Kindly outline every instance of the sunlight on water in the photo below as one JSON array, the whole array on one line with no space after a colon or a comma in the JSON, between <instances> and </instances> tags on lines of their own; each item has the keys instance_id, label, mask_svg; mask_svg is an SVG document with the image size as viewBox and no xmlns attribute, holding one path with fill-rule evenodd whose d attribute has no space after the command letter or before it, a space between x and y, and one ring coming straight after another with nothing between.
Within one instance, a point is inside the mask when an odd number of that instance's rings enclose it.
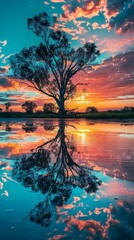
<instances>
[{"instance_id":1,"label":"sunlight on water","mask_svg":"<svg viewBox=\"0 0 134 240\"><path fill-rule=\"evenodd\" d=\"M61 121L50 119L27 120L11 121L5 119L0 121L0 223L2 227L0 231L1 240L26 240L30 239L34 240L57 239L87 239L91 240L102 239L106 240L125 239L134 239L133 231L134 215L133 201L134 197L134 178L133 174L134 164L134 123L94 122L83 120L71 120Z\"/></svg>"}]
</instances>

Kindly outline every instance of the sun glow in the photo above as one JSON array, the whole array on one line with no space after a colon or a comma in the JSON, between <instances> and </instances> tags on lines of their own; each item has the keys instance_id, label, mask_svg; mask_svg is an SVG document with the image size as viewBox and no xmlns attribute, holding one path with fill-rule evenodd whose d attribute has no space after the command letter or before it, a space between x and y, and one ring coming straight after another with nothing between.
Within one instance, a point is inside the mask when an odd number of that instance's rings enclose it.
<instances>
[{"instance_id":1,"label":"sun glow","mask_svg":"<svg viewBox=\"0 0 134 240\"><path fill-rule=\"evenodd\" d=\"M87 90L82 90L84 91L77 96L73 98L73 101L77 103L78 104L86 104L91 102L93 101L89 100L89 95L91 95L87 92L85 91Z\"/></svg>"}]
</instances>

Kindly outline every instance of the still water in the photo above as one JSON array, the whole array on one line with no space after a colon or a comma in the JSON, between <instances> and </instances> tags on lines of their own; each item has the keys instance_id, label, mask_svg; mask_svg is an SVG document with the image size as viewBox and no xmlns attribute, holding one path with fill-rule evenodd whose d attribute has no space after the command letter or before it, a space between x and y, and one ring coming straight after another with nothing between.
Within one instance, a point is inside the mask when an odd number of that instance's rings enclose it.
<instances>
[{"instance_id":1,"label":"still water","mask_svg":"<svg viewBox=\"0 0 134 240\"><path fill-rule=\"evenodd\" d=\"M94 122L87 120L69 120L61 121L53 119L28 119L12 120L2 119L0 122L0 240L55 240L64 239L73 240L77 239L102 240L129 240L134 239L134 152L134 123Z\"/></svg>"}]
</instances>

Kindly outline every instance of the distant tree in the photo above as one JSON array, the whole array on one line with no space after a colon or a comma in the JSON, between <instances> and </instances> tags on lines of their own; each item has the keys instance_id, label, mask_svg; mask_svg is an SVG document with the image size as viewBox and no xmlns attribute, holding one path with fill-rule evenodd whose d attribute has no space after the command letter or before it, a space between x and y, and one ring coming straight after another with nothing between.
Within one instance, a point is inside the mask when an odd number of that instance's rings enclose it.
<instances>
[{"instance_id":1,"label":"distant tree","mask_svg":"<svg viewBox=\"0 0 134 240\"><path fill-rule=\"evenodd\" d=\"M0 108L0 112L2 112L2 108Z\"/></svg>"},{"instance_id":2,"label":"distant tree","mask_svg":"<svg viewBox=\"0 0 134 240\"><path fill-rule=\"evenodd\" d=\"M126 111L134 111L134 107L130 106L126 106L121 110Z\"/></svg>"},{"instance_id":3,"label":"distant tree","mask_svg":"<svg viewBox=\"0 0 134 240\"><path fill-rule=\"evenodd\" d=\"M90 108L90 106L86 108L86 113L94 113L98 112L98 109L94 107L91 106Z\"/></svg>"},{"instance_id":4,"label":"distant tree","mask_svg":"<svg viewBox=\"0 0 134 240\"><path fill-rule=\"evenodd\" d=\"M31 101L26 101L23 105L22 103L22 108L27 112L25 113L32 114L37 107L36 103L35 103Z\"/></svg>"},{"instance_id":5,"label":"distant tree","mask_svg":"<svg viewBox=\"0 0 134 240\"><path fill-rule=\"evenodd\" d=\"M5 103L5 108L6 112L9 112L9 108L11 107L11 103L10 102L6 102L8 103Z\"/></svg>"},{"instance_id":6,"label":"distant tree","mask_svg":"<svg viewBox=\"0 0 134 240\"><path fill-rule=\"evenodd\" d=\"M51 103L45 103L43 107L44 113L55 113L56 111L56 109L55 104Z\"/></svg>"},{"instance_id":7,"label":"distant tree","mask_svg":"<svg viewBox=\"0 0 134 240\"><path fill-rule=\"evenodd\" d=\"M59 113L62 117L66 114L65 103L68 99L72 97L76 91L76 87L82 83L73 84L72 77L78 72L87 68L91 68L93 61L98 57L99 53L97 49L95 44L89 42L84 44L83 46L76 49L72 48L68 37L64 31L58 30L56 24L57 20L56 18L50 19L48 15L44 12L32 18L28 19L28 29L32 30L32 32L42 39L43 42L37 47L33 46L29 48L24 48L21 52L16 54L12 56L10 61L13 72L15 77L22 82L48 96L54 99L59 109Z\"/></svg>"}]
</instances>

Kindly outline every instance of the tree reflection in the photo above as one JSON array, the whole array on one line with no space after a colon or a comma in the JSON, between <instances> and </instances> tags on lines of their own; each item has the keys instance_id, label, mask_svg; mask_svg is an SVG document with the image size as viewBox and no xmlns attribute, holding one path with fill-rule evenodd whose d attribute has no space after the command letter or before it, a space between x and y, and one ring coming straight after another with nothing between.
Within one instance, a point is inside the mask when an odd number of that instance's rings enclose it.
<instances>
[{"instance_id":1,"label":"tree reflection","mask_svg":"<svg viewBox=\"0 0 134 240\"><path fill-rule=\"evenodd\" d=\"M48 121L45 120L43 124L44 128L44 130L49 131L53 131L55 128L56 127L53 120L50 121L52 122Z\"/></svg>"},{"instance_id":2,"label":"tree reflection","mask_svg":"<svg viewBox=\"0 0 134 240\"><path fill-rule=\"evenodd\" d=\"M12 127L11 129L10 124L6 124L5 127L5 131L10 132L12 131Z\"/></svg>"},{"instance_id":3,"label":"tree reflection","mask_svg":"<svg viewBox=\"0 0 134 240\"><path fill-rule=\"evenodd\" d=\"M36 131L37 129L37 125L33 123L25 122L27 123L25 123L22 125L22 129L26 131L25 132L29 133L32 132Z\"/></svg>"},{"instance_id":4,"label":"tree reflection","mask_svg":"<svg viewBox=\"0 0 134 240\"><path fill-rule=\"evenodd\" d=\"M91 174L92 171L88 167L82 166L76 163L73 159L73 154L77 151L76 148L69 139L65 132L66 125L63 121L59 123L59 128L55 137L44 143L36 148L31 150L31 154L28 156L24 156L20 159L16 161L13 171L14 176L16 176L17 180L21 181L25 187L30 187L34 191L41 191L45 196L44 201L40 202L35 208L30 211L29 216L30 220L47 227L51 224L52 218L53 209L56 209L57 206L60 207L67 203L68 198L69 199L73 189L74 188L78 187L85 190L88 193L96 191L99 184L101 184L100 180Z\"/></svg>"}]
</instances>

